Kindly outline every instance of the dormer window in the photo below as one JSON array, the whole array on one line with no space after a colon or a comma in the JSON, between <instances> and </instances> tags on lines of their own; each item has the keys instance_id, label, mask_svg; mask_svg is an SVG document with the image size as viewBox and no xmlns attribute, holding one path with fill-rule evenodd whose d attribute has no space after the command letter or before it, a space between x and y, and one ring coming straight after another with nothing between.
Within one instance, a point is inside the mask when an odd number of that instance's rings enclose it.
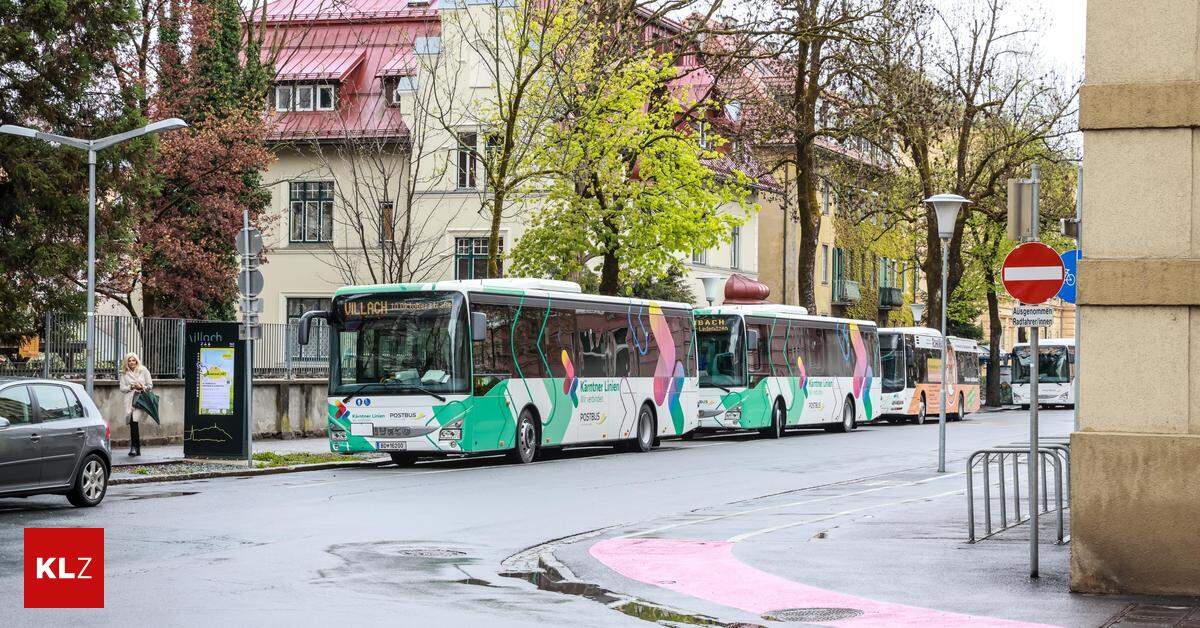
<instances>
[{"instance_id":1,"label":"dormer window","mask_svg":"<svg viewBox=\"0 0 1200 628\"><path fill-rule=\"evenodd\" d=\"M335 108L336 100L336 85L325 84L316 86L316 110L321 111L330 111Z\"/></svg>"},{"instance_id":2,"label":"dormer window","mask_svg":"<svg viewBox=\"0 0 1200 628\"><path fill-rule=\"evenodd\" d=\"M309 83L288 83L275 85L273 93L273 106L275 110L280 112L293 111L334 111L337 106L337 85L330 83L313 84Z\"/></svg>"},{"instance_id":3,"label":"dormer window","mask_svg":"<svg viewBox=\"0 0 1200 628\"><path fill-rule=\"evenodd\" d=\"M295 99L294 106L296 111L311 111L314 107L314 89L312 85L297 85L295 89Z\"/></svg>"},{"instance_id":4,"label":"dormer window","mask_svg":"<svg viewBox=\"0 0 1200 628\"><path fill-rule=\"evenodd\" d=\"M387 96L389 106L400 106L404 95L416 91L418 85L418 81L416 75L404 75L400 76L388 77L383 80L385 93Z\"/></svg>"}]
</instances>

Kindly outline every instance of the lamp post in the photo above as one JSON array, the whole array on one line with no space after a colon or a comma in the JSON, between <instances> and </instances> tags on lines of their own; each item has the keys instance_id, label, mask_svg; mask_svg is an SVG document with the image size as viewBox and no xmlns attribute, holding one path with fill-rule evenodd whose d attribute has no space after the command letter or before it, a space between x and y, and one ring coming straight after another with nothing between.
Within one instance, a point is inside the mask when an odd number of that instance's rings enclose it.
<instances>
[{"instance_id":1,"label":"lamp post","mask_svg":"<svg viewBox=\"0 0 1200 628\"><path fill-rule=\"evenodd\" d=\"M94 140L87 140L48 133L16 125L0 125L0 133L37 139L86 151L88 156L88 243L86 343L85 347L86 369L86 390L89 396L93 394L95 362L95 248L96 217L95 204L95 169L97 152L125 141L149 134L187 127L183 119L171 118L158 121L136 129Z\"/></svg>"},{"instance_id":2,"label":"lamp post","mask_svg":"<svg viewBox=\"0 0 1200 628\"><path fill-rule=\"evenodd\" d=\"M939 421L939 442L938 473L945 473L946 411L946 393L947 331L947 316L948 250L949 244L954 232L958 214L963 204L972 203L966 198L953 194L938 194L923 201L933 205L936 215L938 234L942 244L941 321L941 363Z\"/></svg>"},{"instance_id":3,"label":"lamp post","mask_svg":"<svg viewBox=\"0 0 1200 628\"><path fill-rule=\"evenodd\" d=\"M919 326L922 317L926 309L926 305L921 303L915 303L915 302L909 305L912 316L914 326Z\"/></svg>"},{"instance_id":4,"label":"lamp post","mask_svg":"<svg viewBox=\"0 0 1200 628\"><path fill-rule=\"evenodd\" d=\"M718 295L717 290L725 280L725 277L715 276L704 276L699 278L703 285L705 294L705 298L711 308Z\"/></svg>"}]
</instances>

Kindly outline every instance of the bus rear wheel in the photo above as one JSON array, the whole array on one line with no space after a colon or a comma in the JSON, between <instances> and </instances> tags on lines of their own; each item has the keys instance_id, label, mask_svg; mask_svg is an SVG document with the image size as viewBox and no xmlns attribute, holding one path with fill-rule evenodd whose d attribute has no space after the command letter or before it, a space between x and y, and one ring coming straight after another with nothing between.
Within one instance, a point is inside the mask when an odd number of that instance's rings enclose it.
<instances>
[{"instance_id":1,"label":"bus rear wheel","mask_svg":"<svg viewBox=\"0 0 1200 628\"><path fill-rule=\"evenodd\" d=\"M639 412L637 427L636 437L629 447L630 451L645 453L650 451L654 445L655 435L655 426L653 414L647 405L643 405Z\"/></svg>"},{"instance_id":2,"label":"bus rear wheel","mask_svg":"<svg viewBox=\"0 0 1200 628\"><path fill-rule=\"evenodd\" d=\"M770 418L771 422L769 426L759 430L760 434L765 438L778 439L782 437L786 418L785 410L783 406L782 400L777 400L773 405Z\"/></svg>"},{"instance_id":3,"label":"bus rear wheel","mask_svg":"<svg viewBox=\"0 0 1200 628\"><path fill-rule=\"evenodd\" d=\"M526 464L533 462L537 456L539 445L537 423L533 415L529 410L525 409L519 415L516 426L513 450L509 452L510 460L517 463Z\"/></svg>"},{"instance_id":4,"label":"bus rear wheel","mask_svg":"<svg viewBox=\"0 0 1200 628\"><path fill-rule=\"evenodd\" d=\"M841 422L827 427L827 431L842 433L853 431L857 427L856 420L854 403L852 397L847 397L844 403Z\"/></svg>"}]
</instances>

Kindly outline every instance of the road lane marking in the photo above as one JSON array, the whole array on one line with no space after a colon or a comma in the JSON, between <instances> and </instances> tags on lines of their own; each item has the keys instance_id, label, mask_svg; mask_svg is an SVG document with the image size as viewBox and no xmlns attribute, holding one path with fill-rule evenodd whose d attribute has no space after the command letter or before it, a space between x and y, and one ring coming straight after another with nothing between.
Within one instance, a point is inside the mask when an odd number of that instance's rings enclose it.
<instances>
[{"instance_id":1,"label":"road lane marking","mask_svg":"<svg viewBox=\"0 0 1200 628\"><path fill-rule=\"evenodd\" d=\"M842 498L855 496L899 487L914 486L965 474L965 472L955 472L909 482L878 487L834 495L830 495L798 501L764 506L718 515L714 515L695 520L666 525L647 530L620 535L614 538L634 538L679 528L751 514L764 511L822 502Z\"/></svg>"},{"instance_id":2,"label":"road lane marking","mask_svg":"<svg viewBox=\"0 0 1200 628\"><path fill-rule=\"evenodd\" d=\"M869 510L933 499L946 496L965 493L965 488L936 494L911 498L878 504L870 505L858 508L846 510L810 519L792 522L736 535L726 540L731 543L737 543L753 537L807 524L820 522Z\"/></svg>"}]
</instances>

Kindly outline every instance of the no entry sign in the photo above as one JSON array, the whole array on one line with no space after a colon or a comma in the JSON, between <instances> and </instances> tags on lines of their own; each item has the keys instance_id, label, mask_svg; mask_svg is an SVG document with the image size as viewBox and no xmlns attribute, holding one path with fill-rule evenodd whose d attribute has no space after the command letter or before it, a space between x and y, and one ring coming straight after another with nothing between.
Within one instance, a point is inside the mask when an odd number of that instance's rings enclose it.
<instances>
[{"instance_id":1,"label":"no entry sign","mask_svg":"<svg viewBox=\"0 0 1200 628\"><path fill-rule=\"evenodd\" d=\"M1039 242L1028 242L1017 247L1009 253L1004 262L1002 270L1002 278L1005 288L1013 298L1024 304L1040 304L1055 296L1061 288L1064 280L1064 266L1058 253L1050 247Z\"/></svg>"}]
</instances>

